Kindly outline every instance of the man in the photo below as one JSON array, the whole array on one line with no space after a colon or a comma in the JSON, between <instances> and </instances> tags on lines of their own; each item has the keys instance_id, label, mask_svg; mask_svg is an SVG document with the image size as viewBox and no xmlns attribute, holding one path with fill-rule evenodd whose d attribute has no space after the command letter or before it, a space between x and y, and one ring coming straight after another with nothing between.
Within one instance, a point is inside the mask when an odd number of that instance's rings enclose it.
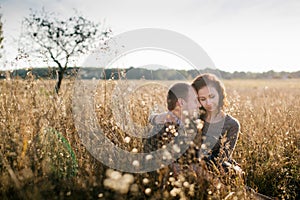
<instances>
[{"instance_id":1,"label":"man","mask_svg":"<svg viewBox=\"0 0 300 200\"><path fill-rule=\"evenodd\" d=\"M184 137L188 133L192 133L196 126L189 126L192 124L192 120L196 118L199 110L200 104L197 98L197 95L194 89L189 84L185 83L176 83L169 88L167 95L167 103L168 111L165 117L165 123L162 125L158 125L153 127L151 135L144 143L144 152L150 152L162 148L166 145L170 143L174 143L179 148L178 144Z\"/></svg>"},{"instance_id":2,"label":"man","mask_svg":"<svg viewBox=\"0 0 300 200\"><path fill-rule=\"evenodd\" d=\"M170 88L167 95L167 106L169 111L167 113L160 115L152 115L148 118L150 122L157 121L172 122L178 121L183 122L184 120L187 116L191 117L198 113L200 105L199 101L197 99L197 95L194 89L189 85L185 83L177 83L170 87ZM158 124L156 123L150 123L153 124Z\"/></svg>"},{"instance_id":3,"label":"man","mask_svg":"<svg viewBox=\"0 0 300 200\"><path fill-rule=\"evenodd\" d=\"M179 158L186 160L187 156L182 156L188 149L194 137L197 133L197 129L192 120L196 119L199 111L200 104L197 98L197 95L192 86L186 83L176 83L169 88L167 95L167 103L168 111L164 117L165 123L154 126L152 130L151 136L144 141L144 153L160 150L168 152L161 157L161 163L166 163L163 161L170 161L168 167L166 166L158 171L149 172L148 175L157 181L157 185L161 190L166 186L167 180L171 171L175 174L175 172L181 170L176 166L181 166ZM175 161L175 164L170 164Z\"/></svg>"},{"instance_id":4,"label":"man","mask_svg":"<svg viewBox=\"0 0 300 200\"><path fill-rule=\"evenodd\" d=\"M169 113L173 117L177 118L178 122L183 122L186 118L196 117L198 117L194 115L197 114L199 110L200 104L197 98L197 95L194 89L189 84L185 83L176 83L169 89L167 97L167 102Z\"/></svg>"}]
</instances>

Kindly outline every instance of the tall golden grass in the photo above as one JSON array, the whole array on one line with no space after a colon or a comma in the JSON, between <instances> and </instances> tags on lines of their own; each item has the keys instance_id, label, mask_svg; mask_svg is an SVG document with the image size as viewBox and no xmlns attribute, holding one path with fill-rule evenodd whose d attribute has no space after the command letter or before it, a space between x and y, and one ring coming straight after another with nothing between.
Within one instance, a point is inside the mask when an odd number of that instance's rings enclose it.
<instances>
[{"instance_id":1,"label":"tall golden grass","mask_svg":"<svg viewBox=\"0 0 300 200\"><path fill-rule=\"evenodd\" d=\"M0 158L0 181L1 199L62 199L66 198L75 199L191 199L249 199L254 198L245 190L245 185L250 186L260 193L280 199L299 199L300 184L300 91L299 80L224 80L229 99L228 113L238 119L241 125L241 134L233 156L240 164L245 173L245 180L241 177L219 171L213 175L204 169L197 173L190 171L175 177L170 174L167 168L158 171L155 177L148 173L138 174L121 173L110 169L95 159L86 149L78 135L74 124L72 106L72 100L74 80L64 80L60 95L56 96L53 89L56 82L49 80L41 80L29 77L25 80L0 80ZM107 137L117 145L128 151L141 151L141 140L135 138L131 139L113 116L118 109L122 109L111 103L112 92L116 86L117 81L100 81L96 95L95 108L98 121ZM138 125L145 126L152 107L157 103L163 104L166 88L153 85L148 91L141 87L136 89L135 97L129 98L127 109L130 111L130 116ZM161 188L162 183L166 186Z\"/></svg>"}]
</instances>

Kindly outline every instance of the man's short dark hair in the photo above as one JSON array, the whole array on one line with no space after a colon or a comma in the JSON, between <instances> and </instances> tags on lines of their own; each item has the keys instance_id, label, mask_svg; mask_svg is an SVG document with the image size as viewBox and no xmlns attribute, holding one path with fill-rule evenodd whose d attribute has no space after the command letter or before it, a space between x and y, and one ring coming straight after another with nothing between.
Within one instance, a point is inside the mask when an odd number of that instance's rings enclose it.
<instances>
[{"instance_id":1,"label":"man's short dark hair","mask_svg":"<svg viewBox=\"0 0 300 200\"><path fill-rule=\"evenodd\" d=\"M170 87L170 88L167 95L167 103L168 109L169 111L174 110L176 106L176 102L177 102L179 98L182 98L187 101L189 91L189 88L191 88L191 86L189 84L185 83L177 83Z\"/></svg>"}]
</instances>

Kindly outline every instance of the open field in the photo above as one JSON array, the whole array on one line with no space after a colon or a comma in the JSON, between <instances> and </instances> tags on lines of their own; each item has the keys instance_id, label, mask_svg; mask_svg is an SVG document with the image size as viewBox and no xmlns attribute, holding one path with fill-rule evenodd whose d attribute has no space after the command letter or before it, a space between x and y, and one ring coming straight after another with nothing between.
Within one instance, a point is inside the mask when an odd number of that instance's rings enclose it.
<instances>
[{"instance_id":1,"label":"open field","mask_svg":"<svg viewBox=\"0 0 300 200\"><path fill-rule=\"evenodd\" d=\"M69 80L63 80L61 92L59 96L54 95L54 88L55 82L51 80L35 80L30 78L23 80L0 80L0 89L0 199L163 199L173 199L251 199L251 195L247 193L244 186L250 186L260 193L280 199L299 199L300 189L300 84L298 79L276 80L225 80L229 103L228 113L239 120L241 127L241 134L233 157L245 172L245 180L234 175L230 176L220 172L213 176L208 175L205 171L198 174L183 174L178 177L166 181L160 178L166 173L163 169L158 172L158 178L154 180L148 173L135 174L114 172L94 158L83 144L76 128L73 115L74 95L73 86L75 81ZM132 139L128 141L126 131L139 130L148 125L147 118L153 107L158 104L163 106L156 107L156 111L163 110L166 86L172 82L154 84L133 89L136 96L122 99L125 90L123 85L113 81L102 81L97 84L93 108L98 122L106 135L113 143L128 151L138 151L142 148L139 139ZM130 117L138 126L126 126L125 122ZM167 186L163 190L158 187L163 181Z\"/></svg>"}]
</instances>

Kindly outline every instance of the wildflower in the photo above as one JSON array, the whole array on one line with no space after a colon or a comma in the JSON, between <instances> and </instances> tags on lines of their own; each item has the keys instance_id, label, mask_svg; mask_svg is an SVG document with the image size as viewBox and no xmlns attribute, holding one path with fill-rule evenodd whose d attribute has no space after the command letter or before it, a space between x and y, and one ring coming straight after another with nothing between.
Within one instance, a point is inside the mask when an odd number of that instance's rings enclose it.
<instances>
[{"instance_id":1,"label":"wildflower","mask_svg":"<svg viewBox=\"0 0 300 200\"><path fill-rule=\"evenodd\" d=\"M106 175L107 177L111 177L112 172L114 172L114 170L112 169L107 169L106 171Z\"/></svg>"},{"instance_id":2,"label":"wildflower","mask_svg":"<svg viewBox=\"0 0 300 200\"><path fill-rule=\"evenodd\" d=\"M176 153L180 153L181 150L180 149L178 145L176 144L173 145L173 149Z\"/></svg>"},{"instance_id":3,"label":"wildflower","mask_svg":"<svg viewBox=\"0 0 300 200\"><path fill-rule=\"evenodd\" d=\"M186 181L183 183L183 185L185 188L189 188L190 184Z\"/></svg>"},{"instance_id":4,"label":"wildflower","mask_svg":"<svg viewBox=\"0 0 300 200\"><path fill-rule=\"evenodd\" d=\"M151 193L151 189L150 188L146 188L145 190L145 194L150 195Z\"/></svg>"},{"instance_id":5,"label":"wildflower","mask_svg":"<svg viewBox=\"0 0 300 200\"><path fill-rule=\"evenodd\" d=\"M187 193L191 196L194 196L195 190L195 185L193 184L191 184L189 188L189 192Z\"/></svg>"},{"instance_id":6,"label":"wildflower","mask_svg":"<svg viewBox=\"0 0 300 200\"><path fill-rule=\"evenodd\" d=\"M170 177L169 180L171 183L175 182L175 178L174 177Z\"/></svg>"},{"instance_id":7,"label":"wildflower","mask_svg":"<svg viewBox=\"0 0 300 200\"><path fill-rule=\"evenodd\" d=\"M171 160L172 158L172 156L170 152L166 150L163 152L163 160Z\"/></svg>"},{"instance_id":8,"label":"wildflower","mask_svg":"<svg viewBox=\"0 0 300 200\"><path fill-rule=\"evenodd\" d=\"M173 188L170 192L171 196L176 197L177 195L178 194L179 194L181 190L178 188Z\"/></svg>"},{"instance_id":9,"label":"wildflower","mask_svg":"<svg viewBox=\"0 0 300 200\"><path fill-rule=\"evenodd\" d=\"M148 178L144 178L143 181L144 186L145 185L149 183L150 182Z\"/></svg>"},{"instance_id":10,"label":"wildflower","mask_svg":"<svg viewBox=\"0 0 300 200\"><path fill-rule=\"evenodd\" d=\"M134 178L132 174L124 174L122 177L122 181L126 183L130 184L134 182Z\"/></svg>"},{"instance_id":11,"label":"wildflower","mask_svg":"<svg viewBox=\"0 0 300 200\"><path fill-rule=\"evenodd\" d=\"M185 177L181 174L179 174L178 179L179 180L182 182L186 181L185 180Z\"/></svg>"},{"instance_id":12,"label":"wildflower","mask_svg":"<svg viewBox=\"0 0 300 200\"><path fill-rule=\"evenodd\" d=\"M184 122L185 122L185 127L188 128L190 123L190 119L186 118Z\"/></svg>"},{"instance_id":13,"label":"wildflower","mask_svg":"<svg viewBox=\"0 0 300 200\"><path fill-rule=\"evenodd\" d=\"M195 121L198 131L202 130L203 126L204 126L204 122L202 120L199 119L195 120Z\"/></svg>"},{"instance_id":14,"label":"wildflower","mask_svg":"<svg viewBox=\"0 0 300 200\"><path fill-rule=\"evenodd\" d=\"M132 151L134 153L138 153L138 149L137 148L133 148Z\"/></svg>"},{"instance_id":15,"label":"wildflower","mask_svg":"<svg viewBox=\"0 0 300 200\"><path fill-rule=\"evenodd\" d=\"M124 139L125 143L129 143L131 139L130 137L126 136Z\"/></svg>"},{"instance_id":16,"label":"wildflower","mask_svg":"<svg viewBox=\"0 0 300 200\"><path fill-rule=\"evenodd\" d=\"M122 194L124 194L128 193L130 185L134 182L134 178L133 175L129 174L124 174L122 177L122 174L120 172L112 170L113 169L108 169L106 172L106 176L109 177L105 179L103 183L105 187L107 187L118 192ZM99 196L101 194L97 195ZM103 194L101 195L102 197L103 195Z\"/></svg>"},{"instance_id":17,"label":"wildflower","mask_svg":"<svg viewBox=\"0 0 300 200\"><path fill-rule=\"evenodd\" d=\"M98 198L102 198L103 197L103 193L99 193L98 196Z\"/></svg>"},{"instance_id":18,"label":"wildflower","mask_svg":"<svg viewBox=\"0 0 300 200\"><path fill-rule=\"evenodd\" d=\"M115 180L119 180L122 176L122 174L121 173L117 171L113 171L112 173L111 171L110 178L111 178Z\"/></svg>"},{"instance_id":19,"label":"wildflower","mask_svg":"<svg viewBox=\"0 0 300 200\"><path fill-rule=\"evenodd\" d=\"M174 186L178 187L176 188L181 188L182 186L182 182L179 180L178 180L174 182Z\"/></svg>"},{"instance_id":20,"label":"wildflower","mask_svg":"<svg viewBox=\"0 0 300 200\"><path fill-rule=\"evenodd\" d=\"M207 148L206 144L202 144L201 147L201 149L206 150L204 149L208 149Z\"/></svg>"},{"instance_id":21,"label":"wildflower","mask_svg":"<svg viewBox=\"0 0 300 200\"><path fill-rule=\"evenodd\" d=\"M146 160L150 160L154 157L150 154L146 155Z\"/></svg>"},{"instance_id":22,"label":"wildflower","mask_svg":"<svg viewBox=\"0 0 300 200\"><path fill-rule=\"evenodd\" d=\"M221 183L219 182L216 186L216 187L219 191L221 188Z\"/></svg>"},{"instance_id":23,"label":"wildflower","mask_svg":"<svg viewBox=\"0 0 300 200\"><path fill-rule=\"evenodd\" d=\"M134 160L132 164L134 167L139 167L139 161L138 160Z\"/></svg>"},{"instance_id":24,"label":"wildflower","mask_svg":"<svg viewBox=\"0 0 300 200\"><path fill-rule=\"evenodd\" d=\"M183 115L188 116L189 114L187 110L185 110L181 113L183 113Z\"/></svg>"}]
</instances>

